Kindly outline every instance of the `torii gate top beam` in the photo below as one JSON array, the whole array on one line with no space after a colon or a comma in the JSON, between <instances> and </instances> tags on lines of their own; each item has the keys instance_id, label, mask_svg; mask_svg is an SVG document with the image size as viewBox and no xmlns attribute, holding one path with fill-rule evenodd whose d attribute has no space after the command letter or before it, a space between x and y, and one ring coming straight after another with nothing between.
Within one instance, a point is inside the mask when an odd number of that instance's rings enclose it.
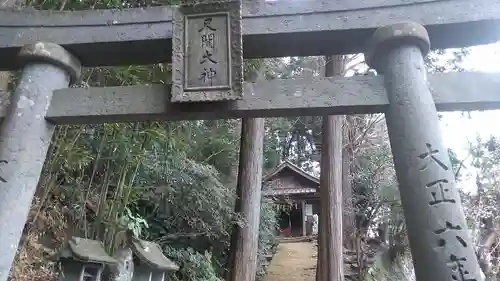
<instances>
[{"instance_id":1,"label":"torii gate top beam","mask_svg":"<svg viewBox=\"0 0 500 281\"><path fill-rule=\"evenodd\" d=\"M365 42L376 28L407 20L422 23L430 34L432 48L462 47L489 43L500 40L500 2L496 0L385 0L353 1L283 0L268 2L245 0L243 6L244 58L323 55L357 53L364 51ZM24 10L19 11L7 10L0 11L0 70L17 70L16 57L20 47L37 41L52 42L62 45L78 57L84 66L144 64L171 61L172 7L154 7L144 9L104 10L63 12Z\"/></svg>"}]
</instances>

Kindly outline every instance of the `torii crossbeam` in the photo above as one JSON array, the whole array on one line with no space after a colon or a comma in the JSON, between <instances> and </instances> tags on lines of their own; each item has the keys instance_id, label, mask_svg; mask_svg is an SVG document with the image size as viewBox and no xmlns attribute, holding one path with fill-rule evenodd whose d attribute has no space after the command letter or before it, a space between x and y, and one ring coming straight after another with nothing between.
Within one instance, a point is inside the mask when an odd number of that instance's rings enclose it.
<instances>
[{"instance_id":1,"label":"torii crossbeam","mask_svg":"<svg viewBox=\"0 0 500 281\"><path fill-rule=\"evenodd\" d=\"M364 52L366 43L373 31L379 27L409 20L418 22L424 25L429 33L432 48L456 48L491 43L499 39L500 3L495 0L384 0L362 1L293 1L289 0L269 1L243 0L242 19L244 58L266 58L273 57L348 54ZM78 58L84 66L146 64L170 61L172 52L172 21L173 7L153 7L117 10L69 11L0 10L0 70L10 70L17 69L16 56L22 46L38 41L56 43L63 46Z\"/></svg>"},{"instance_id":2,"label":"torii crossbeam","mask_svg":"<svg viewBox=\"0 0 500 281\"><path fill-rule=\"evenodd\" d=\"M56 90L52 101L46 116L47 120L57 124L127 122L133 121L164 120L225 119L230 118L261 117L334 115L381 113L386 111L389 103L382 76L358 76L356 77L340 77L305 79L273 80L254 83L246 83L244 89L246 95L244 99L228 103L201 104L197 103L183 104L173 103L168 99L169 85L134 86L118 87L72 88ZM429 85L438 111L483 110L500 108L500 74L490 73L462 72L458 73L434 74L429 76Z\"/></svg>"}]
</instances>

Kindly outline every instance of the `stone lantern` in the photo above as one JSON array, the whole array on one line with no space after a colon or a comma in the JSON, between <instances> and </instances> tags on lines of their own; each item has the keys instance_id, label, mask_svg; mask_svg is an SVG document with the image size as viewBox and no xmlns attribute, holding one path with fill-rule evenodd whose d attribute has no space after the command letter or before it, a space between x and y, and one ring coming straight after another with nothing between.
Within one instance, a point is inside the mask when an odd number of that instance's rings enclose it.
<instances>
[{"instance_id":1,"label":"stone lantern","mask_svg":"<svg viewBox=\"0 0 500 281\"><path fill-rule=\"evenodd\" d=\"M159 245L153 242L146 241L137 239L133 239L132 244L132 250L134 254L134 274L132 280L135 281L164 281L166 272L179 270L179 266L163 255L162 251Z\"/></svg>"},{"instance_id":2,"label":"stone lantern","mask_svg":"<svg viewBox=\"0 0 500 281\"><path fill-rule=\"evenodd\" d=\"M58 255L62 270L59 281L101 281L103 270L106 265L112 265L116 263L115 259L108 255L104 249L102 242L94 240L72 237L65 248Z\"/></svg>"}]
</instances>

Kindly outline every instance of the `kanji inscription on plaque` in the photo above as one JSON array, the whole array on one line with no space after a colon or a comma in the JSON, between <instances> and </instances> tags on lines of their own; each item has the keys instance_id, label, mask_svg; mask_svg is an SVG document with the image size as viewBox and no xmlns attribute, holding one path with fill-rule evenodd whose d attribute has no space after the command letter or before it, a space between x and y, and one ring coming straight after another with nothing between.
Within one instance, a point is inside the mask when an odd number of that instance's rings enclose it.
<instances>
[{"instance_id":1,"label":"kanji inscription on plaque","mask_svg":"<svg viewBox=\"0 0 500 281\"><path fill-rule=\"evenodd\" d=\"M172 68L172 102L211 101L240 99L242 95L242 50L241 27L241 2L233 0L227 1L200 3L185 5L178 8L174 14L174 24Z\"/></svg>"}]
</instances>

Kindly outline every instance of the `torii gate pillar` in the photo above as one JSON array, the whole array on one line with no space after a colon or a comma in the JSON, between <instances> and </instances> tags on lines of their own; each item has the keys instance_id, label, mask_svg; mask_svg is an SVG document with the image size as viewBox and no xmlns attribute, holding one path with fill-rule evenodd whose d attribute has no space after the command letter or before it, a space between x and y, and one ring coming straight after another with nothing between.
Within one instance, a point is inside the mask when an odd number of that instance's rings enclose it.
<instances>
[{"instance_id":1,"label":"torii gate pillar","mask_svg":"<svg viewBox=\"0 0 500 281\"><path fill-rule=\"evenodd\" d=\"M371 40L370 51L366 56L368 63L384 76L384 83L387 91L389 102L386 118L401 198L403 203L410 245L416 274L417 281L470 280L478 281L483 280L465 219L450 160L441 135L437 111L427 83L427 74L423 58L429 52L430 42L426 29L420 25L412 22L396 24L378 29Z\"/></svg>"},{"instance_id":2,"label":"torii gate pillar","mask_svg":"<svg viewBox=\"0 0 500 281\"><path fill-rule=\"evenodd\" d=\"M79 61L59 45L39 42L22 48L19 54L20 59L24 66L22 77L17 89L11 99L11 108L2 122L0 129L0 179L2 183L0 187L0 281L6 281L19 243L37 185L51 140L55 125L51 124L44 119L45 114L48 109L54 90L68 87L69 83L77 79L80 74L81 68Z\"/></svg>"}]
</instances>

